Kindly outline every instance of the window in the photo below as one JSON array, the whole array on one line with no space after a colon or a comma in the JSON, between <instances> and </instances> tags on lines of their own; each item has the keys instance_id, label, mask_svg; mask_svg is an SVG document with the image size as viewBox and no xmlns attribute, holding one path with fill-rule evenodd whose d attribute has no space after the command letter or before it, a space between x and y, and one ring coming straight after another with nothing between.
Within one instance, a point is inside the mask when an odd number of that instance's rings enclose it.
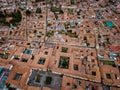
<instances>
[{"instance_id":1,"label":"window","mask_svg":"<svg viewBox=\"0 0 120 90\"><path fill-rule=\"evenodd\" d=\"M115 79L118 79L117 75L115 73Z\"/></svg>"},{"instance_id":2,"label":"window","mask_svg":"<svg viewBox=\"0 0 120 90\"><path fill-rule=\"evenodd\" d=\"M21 62L22 61L23 62L27 62L28 60L29 59L22 58Z\"/></svg>"},{"instance_id":3,"label":"window","mask_svg":"<svg viewBox=\"0 0 120 90\"><path fill-rule=\"evenodd\" d=\"M92 75L95 76L96 76L96 72L92 71Z\"/></svg>"},{"instance_id":4,"label":"window","mask_svg":"<svg viewBox=\"0 0 120 90\"><path fill-rule=\"evenodd\" d=\"M45 51L45 55L48 55L48 53L49 52Z\"/></svg>"},{"instance_id":5,"label":"window","mask_svg":"<svg viewBox=\"0 0 120 90\"><path fill-rule=\"evenodd\" d=\"M34 55L32 55L31 59L34 60Z\"/></svg>"},{"instance_id":6,"label":"window","mask_svg":"<svg viewBox=\"0 0 120 90\"><path fill-rule=\"evenodd\" d=\"M27 43L27 45L30 45L30 43Z\"/></svg>"},{"instance_id":7,"label":"window","mask_svg":"<svg viewBox=\"0 0 120 90\"><path fill-rule=\"evenodd\" d=\"M84 37L84 40L87 40L87 37Z\"/></svg>"},{"instance_id":8,"label":"window","mask_svg":"<svg viewBox=\"0 0 120 90\"><path fill-rule=\"evenodd\" d=\"M91 56L93 56L93 52L91 52Z\"/></svg>"},{"instance_id":9,"label":"window","mask_svg":"<svg viewBox=\"0 0 120 90\"><path fill-rule=\"evenodd\" d=\"M120 66L118 66L119 72L120 70Z\"/></svg>"},{"instance_id":10,"label":"window","mask_svg":"<svg viewBox=\"0 0 120 90\"><path fill-rule=\"evenodd\" d=\"M94 62L94 59L92 59L92 62Z\"/></svg>"},{"instance_id":11,"label":"window","mask_svg":"<svg viewBox=\"0 0 120 90\"><path fill-rule=\"evenodd\" d=\"M78 65L76 64L74 64L74 70L78 70Z\"/></svg>"},{"instance_id":12,"label":"window","mask_svg":"<svg viewBox=\"0 0 120 90\"><path fill-rule=\"evenodd\" d=\"M78 81L78 85L81 85L81 81L79 79Z\"/></svg>"},{"instance_id":13,"label":"window","mask_svg":"<svg viewBox=\"0 0 120 90\"><path fill-rule=\"evenodd\" d=\"M44 64L46 59L47 58L40 58L38 62L38 64Z\"/></svg>"},{"instance_id":14,"label":"window","mask_svg":"<svg viewBox=\"0 0 120 90\"><path fill-rule=\"evenodd\" d=\"M78 86L74 84L73 87L73 89L76 89L77 87Z\"/></svg>"},{"instance_id":15,"label":"window","mask_svg":"<svg viewBox=\"0 0 120 90\"><path fill-rule=\"evenodd\" d=\"M83 52L81 49L80 52Z\"/></svg>"},{"instance_id":16,"label":"window","mask_svg":"<svg viewBox=\"0 0 120 90\"><path fill-rule=\"evenodd\" d=\"M107 73L106 75L107 79L111 79L111 75Z\"/></svg>"},{"instance_id":17,"label":"window","mask_svg":"<svg viewBox=\"0 0 120 90\"><path fill-rule=\"evenodd\" d=\"M90 33L90 30L86 30L86 33Z\"/></svg>"},{"instance_id":18,"label":"window","mask_svg":"<svg viewBox=\"0 0 120 90\"><path fill-rule=\"evenodd\" d=\"M67 86L70 86L70 83L67 83Z\"/></svg>"},{"instance_id":19,"label":"window","mask_svg":"<svg viewBox=\"0 0 120 90\"><path fill-rule=\"evenodd\" d=\"M57 49L59 49L59 46L57 46Z\"/></svg>"},{"instance_id":20,"label":"window","mask_svg":"<svg viewBox=\"0 0 120 90\"><path fill-rule=\"evenodd\" d=\"M93 90L98 90L94 87L90 88Z\"/></svg>"},{"instance_id":21,"label":"window","mask_svg":"<svg viewBox=\"0 0 120 90\"><path fill-rule=\"evenodd\" d=\"M16 73L13 79L14 80L20 80L22 76L22 74L18 73Z\"/></svg>"}]
</instances>

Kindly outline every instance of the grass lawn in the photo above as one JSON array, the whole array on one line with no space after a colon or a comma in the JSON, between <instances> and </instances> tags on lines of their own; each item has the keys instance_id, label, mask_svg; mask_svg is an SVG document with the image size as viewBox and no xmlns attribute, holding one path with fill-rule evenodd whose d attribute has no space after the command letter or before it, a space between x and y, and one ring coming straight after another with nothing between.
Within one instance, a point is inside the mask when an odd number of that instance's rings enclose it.
<instances>
[{"instance_id":1,"label":"grass lawn","mask_svg":"<svg viewBox=\"0 0 120 90\"><path fill-rule=\"evenodd\" d=\"M68 69L69 67L69 59L71 58L67 57L61 56L60 57L59 67L62 68Z\"/></svg>"}]
</instances>

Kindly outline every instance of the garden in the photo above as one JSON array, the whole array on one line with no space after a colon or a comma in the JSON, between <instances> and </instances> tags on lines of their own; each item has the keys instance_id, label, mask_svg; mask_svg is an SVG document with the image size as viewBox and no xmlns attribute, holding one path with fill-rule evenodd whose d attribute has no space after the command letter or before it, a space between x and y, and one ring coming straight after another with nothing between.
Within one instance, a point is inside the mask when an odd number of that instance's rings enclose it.
<instances>
[{"instance_id":1,"label":"garden","mask_svg":"<svg viewBox=\"0 0 120 90\"><path fill-rule=\"evenodd\" d=\"M69 67L69 59L71 58L67 57L61 56L60 57L59 67L62 68L68 69Z\"/></svg>"}]
</instances>

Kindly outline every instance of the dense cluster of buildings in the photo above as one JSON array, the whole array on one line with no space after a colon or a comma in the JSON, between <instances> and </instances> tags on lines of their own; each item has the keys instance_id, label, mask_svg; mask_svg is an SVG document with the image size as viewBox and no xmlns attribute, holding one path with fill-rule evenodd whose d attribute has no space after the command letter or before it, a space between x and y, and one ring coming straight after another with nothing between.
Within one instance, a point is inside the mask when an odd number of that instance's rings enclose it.
<instances>
[{"instance_id":1,"label":"dense cluster of buildings","mask_svg":"<svg viewBox=\"0 0 120 90\"><path fill-rule=\"evenodd\" d=\"M120 0L0 0L0 90L62 90L120 90L120 22L119 24L120 16Z\"/></svg>"}]
</instances>

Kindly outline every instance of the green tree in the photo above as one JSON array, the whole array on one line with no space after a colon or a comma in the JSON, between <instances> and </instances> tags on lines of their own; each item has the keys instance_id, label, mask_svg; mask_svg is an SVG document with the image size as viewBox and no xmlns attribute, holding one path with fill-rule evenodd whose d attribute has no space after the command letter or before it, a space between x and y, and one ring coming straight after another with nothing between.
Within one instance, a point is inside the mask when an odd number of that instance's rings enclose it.
<instances>
[{"instance_id":1,"label":"green tree","mask_svg":"<svg viewBox=\"0 0 120 90\"><path fill-rule=\"evenodd\" d=\"M46 0L34 0L37 2L41 2Z\"/></svg>"},{"instance_id":2,"label":"green tree","mask_svg":"<svg viewBox=\"0 0 120 90\"><path fill-rule=\"evenodd\" d=\"M20 11L19 10L15 12L14 11L11 15L12 19L10 22L11 23L15 26L17 26L20 21L21 23L22 18L22 15Z\"/></svg>"},{"instance_id":3,"label":"green tree","mask_svg":"<svg viewBox=\"0 0 120 90\"><path fill-rule=\"evenodd\" d=\"M26 10L26 15L29 16L31 15L31 11L30 10Z\"/></svg>"},{"instance_id":4,"label":"green tree","mask_svg":"<svg viewBox=\"0 0 120 90\"><path fill-rule=\"evenodd\" d=\"M41 8L37 8L36 11L36 13L42 13Z\"/></svg>"}]
</instances>

